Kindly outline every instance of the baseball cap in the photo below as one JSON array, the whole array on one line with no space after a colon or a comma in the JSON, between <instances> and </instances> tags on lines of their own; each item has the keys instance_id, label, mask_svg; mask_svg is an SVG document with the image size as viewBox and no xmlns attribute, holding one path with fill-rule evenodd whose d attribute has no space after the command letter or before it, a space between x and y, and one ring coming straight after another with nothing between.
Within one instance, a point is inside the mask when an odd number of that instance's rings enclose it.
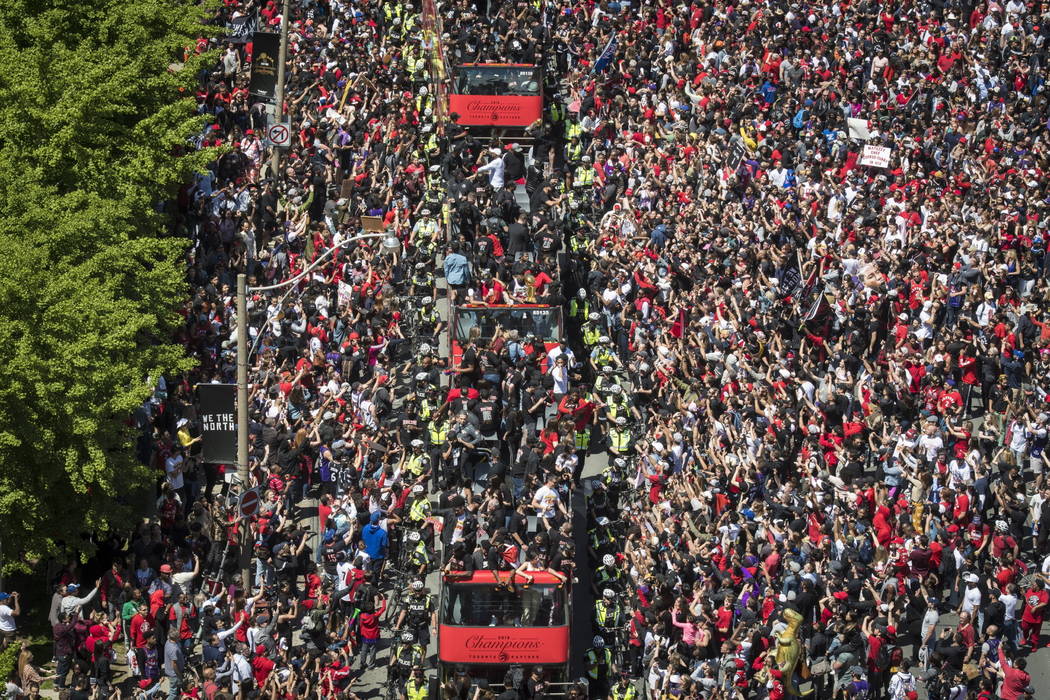
<instances>
[{"instance_id":1,"label":"baseball cap","mask_svg":"<svg viewBox=\"0 0 1050 700\"><path fill-rule=\"evenodd\" d=\"M172 573L172 568L169 564L165 564L160 566L160 573L164 574L168 574Z\"/></svg>"}]
</instances>

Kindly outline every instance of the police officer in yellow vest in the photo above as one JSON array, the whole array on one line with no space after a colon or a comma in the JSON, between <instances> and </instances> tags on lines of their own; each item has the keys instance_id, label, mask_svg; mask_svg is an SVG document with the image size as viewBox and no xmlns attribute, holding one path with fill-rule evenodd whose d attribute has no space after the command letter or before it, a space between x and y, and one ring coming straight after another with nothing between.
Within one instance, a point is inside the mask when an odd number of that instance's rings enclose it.
<instances>
[{"instance_id":1,"label":"police officer in yellow vest","mask_svg":"<svg viewBox=\"0 0 1050 700\"><path fill-rule=\"evenodd\" d=\"M416 312L416 330L418 335L424 338L434 338L440 334L444 326L439 313L435 307L431 296L425 296L420 301L420 306ZM425 417L429 418L429 414Z\"/></svg>"},{"instance_id":2,"label":"police officer in yellow vest","mask_svg":"<svg viewBox=\"0 0 1050 700\"><path fill-rule=\"evenodd\" d=\"M562 121L566 115L566 109L561 103L556 100L552 100L548 107L550 122L555 123Z\"/></svg>"},{"instance_id":3,"label":"police officer in yellow vest","mask_svg":"<svg viewBox=\"0 0 1050 700\"><path fill-rule=\"evenodd\" d=\"M574 139L565 145L565 157L567 161L571 163L580 161L583 156L583 149L582 142L578 139Z\"/></svg>"},{"instance_id":4,"label":"police officer in yellow vest","mask_svg":"<svg viewBox=\"0 0 1050 700\"><path fill-rule=\"evenodd\" d=\"M600 635L596 635L592 641L592 648L586 651L586 665L589 682L590 697L606 698L609 686L608 679L614 671L611 651L607 648L604 638Z\"/></svg>"},{"instance_id":5,"label":"police officer in yellow vest","mask_svg":"<svg viewBox=\"0 0 1050 700\"><path fill-rule=\"evenodd\" d=\"M610 430L609 437L609 451L614 457L619 456L628 455L631 448L632 436L630 431L626 426L626 418L621 415L614 419L615 426Z\"/></svg>"},{"instance_id":6,"label":"police officer in yellow vest","mask_svg":"<svg viewBox=\"0 0 1050 700\"><path fill-rule=\"evenodd\" d=\"M619 417L624 417L629 421L632 417L636 420L641 420L641 415L637 408L629 403L628 397L623 387L617 384L612 384L609 388L609 398L606 403L606 415L609 420L614 420Z\"/></svg>"},{"instance_id":7,"label":"police officer in yellow vest","mask_svg":"<svg viewBox=\"0 0 1050 700\"><path fill-rule=\"evenodd\" d=\"M425 676L422 667L416 665L412 670L412 675L405 687L405 697L409 700L426 700L429 696L429 681Z\"/></svg>"},{"instance_id":8,"label":"police officer in yellow vest","mask_svg":"<svg viewBox=\"0 0 1050 700\"><path fill-rule=\"evenodd\" d=\"M586 425L580 430L574 432L574 443L577 450L582 451L582 455L586 455L590 445L591 425Z\"/></svg>"},{"instance_id":9,"label":"police officer in yellow vest","mask_svg":"<svg viewBox=\"0 0 1050 700\"><path fill-rule=\"evenodd\" d=\"M429 94L429 88L425 85L420 87L417 95L415 99L415 106L418 113L422 115L426 109L431 108L433 103L433 98Z\"/></svg>"},{"instance_id":10,"label":"police officer in yellow vest","mask_svg":"<svg viewBox=\"0 0 1050 700\"><path fill-rule=\"evenodd\" d=\"M444 465L451 455L451 446L448 440L449 425L447 420L435 418L431 420L428 426L429 451L434 482L439 484L442 489L445 485L446 478Z\"/></svg>"},{"instance_id":11,"label":"police officer in yellow vest","mask_svg":"<svg viewBox=\"0 0 1050 700\"><path fill-rule=\"evenodd\" d=\"M412 487L412 493L409 505L408 518L409 522L416 526L422 525L431 514L431 505L426 494L426 490L421 484L417 484Z\"/></svg>"},{"instance_id":12,"label":"police officer in yellow vest","mask_svg":"<svg viewBox=\"0 0 1050 700\"><path fill-rule=\"evenodd\" d=\"M595 171L591 164L591 157L585 154L581 159L581 164L575 168L573 179L573 184L574 188L592 188L594 181Z\"/></svg>"},{"instance_id":13,"label":"police officer in yellow vest","mask_svg":"<svg viewBox=\"0 0 1050 700\"><path fill-rule=\"evenodd\" d=\"M610 697L614 700L636 700L638 693L635 685L626 674L622 674L610 692Z\"/></svg>"},{"instance_id":14,"label":"police officer in yellow vest","mask_svg":"<svg viewBox=\"0 0 1050 700\"><path fill-rule=\"evenodd\" d=\"M419 531L413 530L406 534L406 547L408 551L407 559L410 567L413 573L420 576L425 576L428 572L430 563L432 559L430 552L424 539Z\"/></svg>"},{"instance_id":15,"label":"police officer in yellow vest","mask_svg":"<svg viewBox=\"0 0 1050 700\"><path fill-rule=\"evenodd\" d=\"M428 123L422 127L422 132L428 134L425 145L425 150L428 158L435 158L441 153L436 131L433 125ZM432 110L428 108L421 113L424 117L429 119L432 115Z\"/></svg>"},{"instance_id":16,"label":"police officer in yellow vest","mask_svg":"<svg viewBox=\"0 0 1050 700\"><path fill-rule=\"evenodd\" d=\"M567 141L571 141L575 139L580 139L582 135L582 128L578 120L566 118L565 123L565 137Z\"/></svg>"},{"instance_id":17,"label":"police officer in yellow vest","mask_svg":"<svg viewBox=\"0 0 1050 700\"><path fill-rule=\"evenodd\" d=\"M399 686L401 682L405 682L411 675L414 668L422 665L426 658L426 648L415 641L416 637L411 631L405 631L400 634L400 642L393 650L388 661L388 672L390 676L390 680Z\"/></svg>"},{"instance_id":18,"label":"police officer in yellow vest","mask_svg":"<svg viewBox=\"0 0 1050 700\"><path fill-rule=\"evenodd\" d=\"M621 569L617 566L616 557L612 554L605 554L602 558L602 564L594 571L592 584L592 588L596 593L602 589L608 589L620 592L624 590L625 575Z\"/></svg>"},{"instance_id":19,"label":"police officer in yellow vest","mask_svg":"<svg viewBox=\"0 0 1050 700\"><path fill-rule=\"evenodd\" d=\"M585 346L588 350L592 350L601 337L602 332L599 326L600 316L599 312L589 312L586 322L581 327L582 339Z\"/></svg>"},{"instance_id":20,"label":"police officer in yellow vest","mask_svg":"<svg viewBox=\"0 0 1050 700\"><path fill-rule=\"evenodd\" d=\"M403 454L399 466L399 468L410 474L413 480L417 481L421 478L426 477L429 473L429 461L423 449L425 445L423 441L417 438L411 441L411 451Z\"/></svg>"},{"instance_id":21,"label":"police officer in yellow vest","mask_svg":"<svg viewBox=\"0 0 1050 700\"><path fill-rule=\"evenodd\" d=\"M431 296L434 292L435 278L433 273L425 262L420 262L416 264L413 274L409 280L412 290L412 294L417 296L422 295Z\"/></svg>"},{"instance_id":22,"label":"police officer in yellow vest","mask_svg":"<svg viewBox=\"0 0 1050 700\"><path fill-rule=\"evenodd\" d=\"M596 628L603 638L612 639L617 629L625 623L623 610L616 600L616 592L610 589L605 589L602 593L602 598L595 603L595 622Z\"/></svg>"},{"instance_id":23,"label":"police officer in yellow vest","mask_svg":"<svg viewBox=\"0 0 1050 700\"><path fill-rule=\"evenodd\" d=\"M594 384L594 391L599 395L603 397L603 400L607 400L612 394L612 387L619 385L613 375L613 367L609 365L602 365L601 372L597 377Z\"/></svg>"},{"instance_id":24,"label":"police officer in yellow vest","mask_svg":"<svg viewBox=\"0 0 1050 700\"><path fill-rule=\"evenodd\" d=\"M569 310L569 315L571 319L582 323L583 319L588 318L590 306L587 297L587 290L581 288L575 297L570 301Z\"/></svg>"},{"instance_id":25,"label":"police officer in yellow vest","mask_svg":"<svg viewBox=\"0 0 1050 700\"><path fill-rule=\"evenodd\" d=\"M424 395L419 402L418 414L421 420L428 421L436 408L435 402L430 399L428 395Z\"/></svg>"},{"instance_id":26,"label":"police officer in yellow vest","mask_svg":"<svg viewBox=\"0 0 1050 700\"><path fill-rule=\"evenodd\" d=\"M604 365L614 365L618 364L618 360L610 347L611 340L607 335L599 336L598 343L592 351L589 359L592 371L597 373L600 367Z\"/></svg>"}]
</instances>

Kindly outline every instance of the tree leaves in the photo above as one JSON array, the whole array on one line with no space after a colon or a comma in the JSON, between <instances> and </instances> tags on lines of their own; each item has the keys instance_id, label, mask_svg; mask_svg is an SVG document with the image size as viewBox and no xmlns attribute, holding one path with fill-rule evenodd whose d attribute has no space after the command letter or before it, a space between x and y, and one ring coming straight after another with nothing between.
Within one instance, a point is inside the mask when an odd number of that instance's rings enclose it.
<instances>
[{"instance_id":1,"label":"tree leaves","mask_svg":"<svg viewBox=\"0 0 1050 700\"><path fill-rule=\"evenodd\" d=\"M0 184L0 342L7 356L0 370L0 530L8 571L65 547L85 551L91 546L83 537L126 526L136 514L127 497L151 482L153 474L134 460L129 417L153 392L149 378L187 368L190 362L171 339L182 320L176 311L187 296L182 260L187 241L166 235L173 222L165 220L158 205L215 157L185 147L204 122L192 97L196 68L209 57L193 58L180 72L168 69L204 30L207 8L187 0L112 1L11 0L0 5L0 163L8 175Z\"/></svg>"}]
</instances>

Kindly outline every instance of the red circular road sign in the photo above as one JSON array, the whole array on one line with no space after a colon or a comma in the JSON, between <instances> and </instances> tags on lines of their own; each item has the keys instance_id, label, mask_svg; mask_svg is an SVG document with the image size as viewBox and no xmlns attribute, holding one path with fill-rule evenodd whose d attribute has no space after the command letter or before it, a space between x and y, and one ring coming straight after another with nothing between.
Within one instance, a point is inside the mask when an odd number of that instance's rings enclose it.
<instances>
[{"instance_id":1,"label":"red circular road sign","mask_svg":"<svg viewBox=\"0 0 1050 700\"><path fill-rule=\"evenodd\" d=\"M276 145L281 146L287 146L290 141L290 130L287 125L278 123L269 126L267 133L269 140Z\"/></svg>"},{"instance_id":2,"label":"red circular road sign","mask_svg":"<svg viewBox=\"0 0 1050 700\"><path fill-rule=\"evenodd\" d=\"M259 505L259 494L257 489L252 489L245 492L241 497L239 504L239 510L242 517L250 517L257 512Z\"/></svg>"}]
</instances>

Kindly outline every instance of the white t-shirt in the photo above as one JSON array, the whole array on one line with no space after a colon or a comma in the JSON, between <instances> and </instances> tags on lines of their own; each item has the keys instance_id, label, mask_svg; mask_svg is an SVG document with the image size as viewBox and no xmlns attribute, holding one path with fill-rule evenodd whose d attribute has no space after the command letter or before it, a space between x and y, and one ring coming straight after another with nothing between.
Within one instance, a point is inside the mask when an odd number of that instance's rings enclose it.
<instances>
[{"instance_id":1,"label":"white t-shirt","mask_svg":"<svg viewBox=\"0 0 1050 700\"><path fill-rule=\"evenodd\" d=\"M541 504L539 509L539 516L546 518L553 518L556 514L557 505L559 500L558 493L546 485L542 485L536 492L533 502Z\"/></svg>"},{"instance_id":2,"label":"white t-shirt","mask_svg":"<svg viewBox=\"0 0 1050 700\"><path fill-rule=\"evenodd\" d=\"M0 631L5 632L14 632L16 629L16 623L13 609L5 604L0 604Z\"/></svg>"},{"instance_id":3,"label":"white t-shirt","mask_svg":"<svg viewBox=\"0 0 1050 700\"><path fill-rule=\"evenodd\" d=\"M172 488L176 490L181 489L184 485L184 479L180 468L183 462L183 457L180 455L174 455L167 458L165 463L168 480Z\"/></svg>"},{"instance_id":4,"label":"white t-shirt","mask_svg":"<svg viewBox=\"0 0 1050 700\"><path fill-rule=\"evenodd\" d=\"M924 435L919 438L918 442L920 447L925 451L926 459L932 462L936 457L939 450L943 449L944 443L940 435L936 433L932 435Z\"/></svg>"},{"instance_id":5,"label":"white t-shirt","mask_svg":"<svg viewBox=\"0 0 1050 700\"><path fill-rule=\"evenodd\" d=\"M549 372L554 382L554 388L553 390L555 394L563 395L569 393L569 380L568 369L557 365L553 365Z\"/></svg>"},{"instance_id":6,"label":"white t-shirt","mask_svg":"<svg viewBox=\"0 0 1050 700\"><path fill-rule=\"evenodd\" d=\"M1018 604L1018 598L1012 594L1004 593L1000 595L1000 600L1004 605L1005 610L1004 615L1004 621L1012 621L1016 619L1016 612Z\"/></svg>"},{"instance_id":7,"label":"white t-shirt","mask_svg":"<svg viewBox=\"0 0 1050 700\"><path fill-rule=\"evenodd\" d=\"M977 587L967 587L964 593L961 609L964 612L973 613L976 609L980 607L982 595L980 589Z\"/></svg>"}]
</instances>

